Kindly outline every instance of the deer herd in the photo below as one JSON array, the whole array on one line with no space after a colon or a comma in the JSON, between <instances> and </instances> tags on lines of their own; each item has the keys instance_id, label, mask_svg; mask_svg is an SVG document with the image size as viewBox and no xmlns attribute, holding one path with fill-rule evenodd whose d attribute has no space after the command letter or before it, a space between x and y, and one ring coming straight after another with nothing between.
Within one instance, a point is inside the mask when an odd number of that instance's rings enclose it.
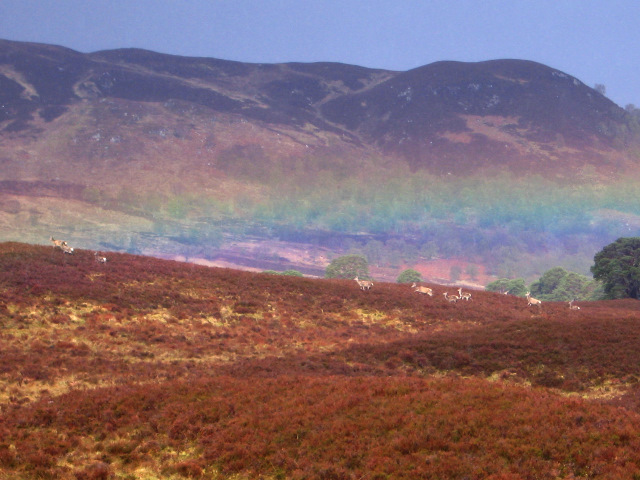
<instances>
[{"instance_id":1,"label":"deer herd","mask_svg":"<svg viewBox=\"0 0 640 480\"><path fill-rule=\"evenodd\" d=\"M447 302L454 304L461 300L470 301L472 298L472 294L468 292L463 292L461 288L457 288L458 295L449 295L447 291L442 294ZM69 245L67 241L56 239L51 235L50 240L53 245L54 249L59 249L65 254L74 255L74 248ZM434 293L432 288L424 286L420 286L413 282L411 288L414 292L432 297ZM369 291L374 285L372 281L366 280L360 280L357 275L354 279L357 283L362 291ZM537 306L540 310L543 302L531 296L529 291L524 295L527 300L527 306ZM107 263L107 258L99 254L98 252L94 252L94 257L97 262L103 264ZM568 302L570 310L580 310L579 306L573 304L574 300Z\"/></svg>"},{"instance_id":2,"label":"deer herd","mask_svg":"<svg viewBox=\"0 0 640 480\"><path fill-rule=\"evenodd\" d=\"M468 292L462 292L462 288L458 288L458 295L453 295L449 296L448 292L444 292L443 294L446 300L450 303L457 303L458 300L464 300L468 301L471 300L472 294Z\"/></svg>"},{"instance_id":3,"label":"deer herd","mask_svg":"<svg viewBox=\"0 0 640 480\"><path fill-rule=\"evenodd\" d=\"M453 304L457 303L460 300L470 301L473 295L469 292L463 292L461 287L457 289L458 295L451 295L447 292L444 292L443 295L446 301ZM424 286L420 286L413 282L411 288L414 292L432 297L434 293L432 288ZM528 307L535 306L541 309L542 307L542 301L530 296L529 290L525 295ZM357 276L353 279L359 284L361 290L370 290L373 285L372 281L360 280ZM568 302L569 308L571 310L580 310L579 306L573 304L574 300ZM500 292L506 295L510 292Z\"/></svg>"}]
</instances>

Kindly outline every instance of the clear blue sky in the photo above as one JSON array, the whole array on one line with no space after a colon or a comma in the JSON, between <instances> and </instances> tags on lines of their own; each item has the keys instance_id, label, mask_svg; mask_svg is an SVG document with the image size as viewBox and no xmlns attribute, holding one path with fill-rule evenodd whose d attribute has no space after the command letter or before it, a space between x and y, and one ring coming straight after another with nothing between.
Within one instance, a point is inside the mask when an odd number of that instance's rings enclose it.
<instances>
[{"instance_id":1,"label":"clear blue sky","mask_svg":"<svg viewBox=\"0 0 640 480\"><path fill-rule=\"evenodd\" d=\"M630 103L640 106L640 1L632 0L255 0L0 0L0 38L62 45L83 52L129 47L187 56L199 56L259 63L333 61L376 68L406 70L441 60L474 61L502 58L515 58L537 61L573 75L588 85L605 84L608 97L622 107Z\"/></svg>"}]
</instances>

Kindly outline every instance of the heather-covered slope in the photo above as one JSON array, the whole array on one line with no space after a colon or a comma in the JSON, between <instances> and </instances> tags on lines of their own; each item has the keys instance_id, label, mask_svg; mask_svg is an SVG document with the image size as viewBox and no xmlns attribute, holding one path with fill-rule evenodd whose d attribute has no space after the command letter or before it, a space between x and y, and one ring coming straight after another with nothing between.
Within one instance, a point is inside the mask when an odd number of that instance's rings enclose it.
<instances>
[{"instance_id":1,"label":"heather-covered slope","mask_svg":"<svg viewBox=\"0 0 640 480\"><path fill-rule=\"evenodd\" d=\"M295 142L325 152L349 153L349 145L357 148L360 155L367 153L367 146L404 158L414 167L428 168L431 172L454 171L466 174L482 172L482 167L499 167L518 172L534 170L551 177L592 165L607 175L615 174L601 163L607 159L623 158L632 120L628 113L572 76L535 62L516 60L499 60L475 63L439 62L406 72L393 72L332 63L302 64L248 64L214 59L181 57L133 49L127 49L84 54L53 46L4 41L0 43L0 77L3 81L1 131L4 137L46 134L53 121L75 111L81 102L89 105L109 99L109 111L116 114L118 108L131 108L115 127L121 139L105 138L115 145L128 141L146 115L144 106L154 106L166 133L179 138L187 136L206 119L196 115L246 121L257 128L277 129L258 142L243 142L274 150L278 132ZM108 112L84 110L76 121L78 128L90 128L93 115L99 123ZM174 131L170 121L175 114L184 123ZM209 149L218 143L210 138ZM74 144L83 143L81 138L75 138Z\"/></svg>"},{"instance_id":2,"label":"heather-covered slope","mask_svg":"<svg viewBox=\"0 0 640 480\"><path fill-rule=\"evenodd\" d=\"M434 284L435 297L418 296L405 285L378 283L364 293L354 281L295 278L214 268L108 252L106 265L96 262L93 252L81 250L70 256L55 248L8 243L0 244L0 474L13 478L213 478L449 478L568 478L573 477L632 478L640 473L640 405L638 401L640 310L637 301L584 302L580 311L570 311L565 303L528 308L525 299L474 290L472 300L449 305L441 294L448 289Z\"/></svg>"},{"instance_id":3,"label":"heather-covered slope","mask_svg":"<svg viewBox=\"0 0 640 480\"><path fill-rule=\"evenodd\" d=\"M579 171L585 165L598 163L604 158L598 150L609 151L620 127L628 122L627 114L606 98L570 75L534 62L515 60L496 60L476 63L439 62L398 74L391 79L365 91L351 93L326 103L322 110L330 119L366 135L385 151L402 153L414 168L424 168L441 173L454 172L461 174L482 173L486 167L525 173L535 172L545 175Z\"/></svg>"}]
</instances>

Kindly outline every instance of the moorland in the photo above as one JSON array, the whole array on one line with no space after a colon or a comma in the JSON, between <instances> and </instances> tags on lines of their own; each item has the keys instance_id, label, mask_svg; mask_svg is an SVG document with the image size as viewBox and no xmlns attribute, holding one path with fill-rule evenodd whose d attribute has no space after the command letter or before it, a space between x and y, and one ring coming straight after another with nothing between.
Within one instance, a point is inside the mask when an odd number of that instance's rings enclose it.
<instances>
[{"instance_id":1,"label":"moorland","mask_svg":"<svg viewBox=\"0 0 640 480\"><path fill-rule=\"evenodd\" d=\"M97 262L93 251L78 249L71 255L52 247L10 242L0 244L0 478L25 479L256 479L479 479L640 478L640 303L636 300L579 302L580 310L570 310L565 302L544 302L541 307L528 307L525 298L473 290L471 301L446 302L443 293L454 288L430 283L434 297L416 294L408 285L379 282L365 292L352 280L304 278L208 267L123 253L101 252L108 262Z\"/></svg>"}]
</instances>

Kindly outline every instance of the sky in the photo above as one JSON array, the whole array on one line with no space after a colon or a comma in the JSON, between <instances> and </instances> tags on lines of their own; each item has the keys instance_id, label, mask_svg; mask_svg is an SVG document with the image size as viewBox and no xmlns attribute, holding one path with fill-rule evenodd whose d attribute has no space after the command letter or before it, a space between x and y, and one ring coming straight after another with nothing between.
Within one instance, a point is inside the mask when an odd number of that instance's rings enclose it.
<instances>
[{"instance_id":1,"label":"sky","mask_svg":"<svg viewBox=\"0 0 640 480\"><path fill-rule=\"evenodd\" d=\"M0 0L0 38L60 45L82 52L131 47L184 56L206 57L257 63L307 62L330 61L375 68L403 71L443 60L471 62L505 58L533 60L570 74L589 86L604 85L607 97L622 107L632 104L640 107L640 0L276 0Z\"/></svg>"}]
</instances>

